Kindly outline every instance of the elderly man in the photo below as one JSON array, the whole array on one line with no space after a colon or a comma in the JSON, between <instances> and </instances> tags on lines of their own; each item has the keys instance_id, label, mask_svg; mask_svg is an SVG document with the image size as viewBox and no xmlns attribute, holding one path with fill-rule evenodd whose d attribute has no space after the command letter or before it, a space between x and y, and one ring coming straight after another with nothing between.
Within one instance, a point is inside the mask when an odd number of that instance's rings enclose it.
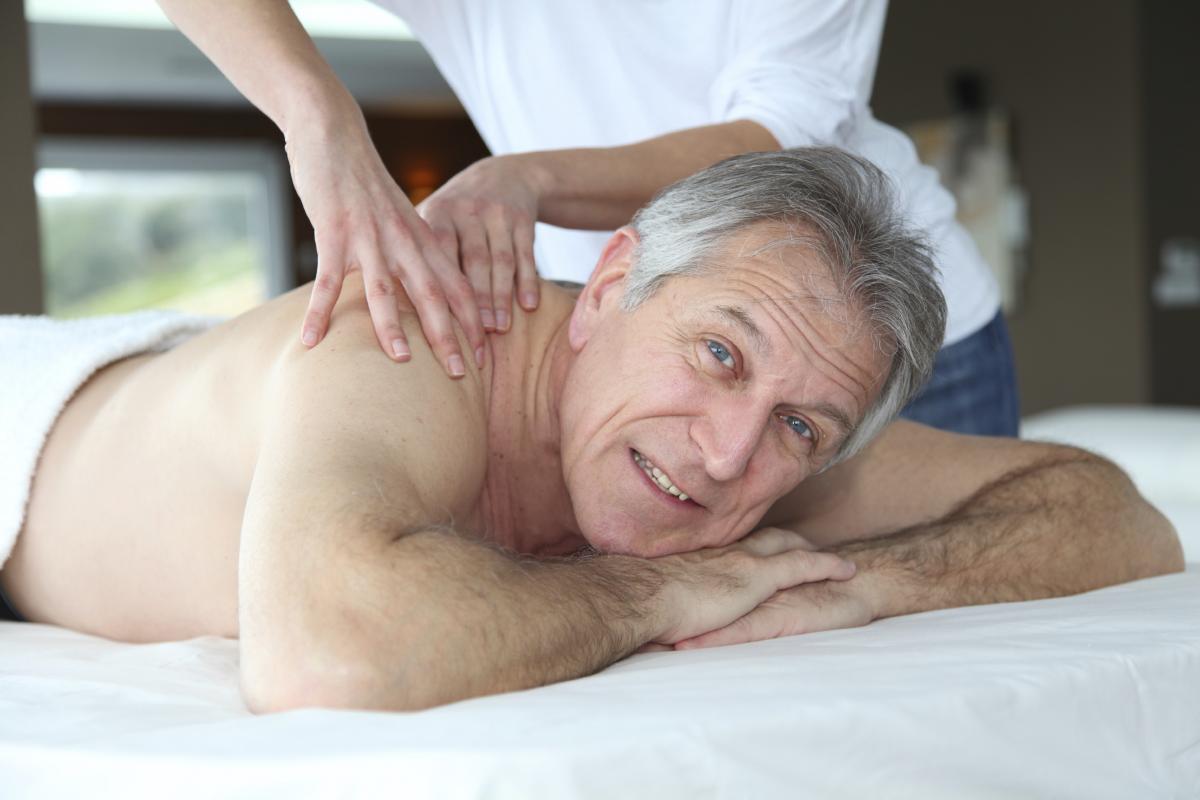
<instances>
[{"instance_id":1,"label":"elderly man","mask_svg":"<svg viewBox=\"0 0 1200 800\"><path fill-rule=\"evenodd\" d=\"M119 360L89 380L62 412L43 449L22 532L0 579L16 608L28 618L136 642L210 634L240 636L243 691L250 707L262 711L311 705L409 709L586 675L647 645L701 646L867 623L876 618L942 607L1053 596L1180 569L1181 551L1169 525L1110 463L1064 447L953 435L899 421L875 438L924 380L940 341L944 308L924 248L896 221L884 178L871 165L833 149L741 155L673 186L613 236L579 297L546 286L542 311L520 317L509 335L491 339L486 367L457 382L445 378L431 350L416 348L411 366L390 364L373 339L362 291L342 295L327 345L308 352L293 340L307 294L296 291L167 351Z\"/></svg>"}]
</instances>

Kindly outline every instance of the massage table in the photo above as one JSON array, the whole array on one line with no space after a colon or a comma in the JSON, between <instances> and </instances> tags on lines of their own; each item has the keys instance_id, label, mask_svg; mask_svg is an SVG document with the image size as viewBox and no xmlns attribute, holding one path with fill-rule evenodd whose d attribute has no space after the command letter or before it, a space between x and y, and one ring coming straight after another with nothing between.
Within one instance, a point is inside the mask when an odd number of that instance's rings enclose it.
<instances>
[{"instance_id":1,"label":"massage table","mask_svg":"<svg viewBox=\"0 0 1200 800\"><path fill-rule=\"evenodd\" d=\"M237 642L214 637L151 645L116 643L50 626L0 622L0 798L257 797L615 798L620 797L755 798L1200 798L1200 411L1082 407L1028 419L1023 436L1079 443L1114 458L1175 523L1185 544L1187 571L1058 599L951 609L877 621L868 626L707 650L638 654L592 676L547 687L475 699L415 714L309 710L254 717L245 709L237 689Z\"/></svg>"}]
</instances>

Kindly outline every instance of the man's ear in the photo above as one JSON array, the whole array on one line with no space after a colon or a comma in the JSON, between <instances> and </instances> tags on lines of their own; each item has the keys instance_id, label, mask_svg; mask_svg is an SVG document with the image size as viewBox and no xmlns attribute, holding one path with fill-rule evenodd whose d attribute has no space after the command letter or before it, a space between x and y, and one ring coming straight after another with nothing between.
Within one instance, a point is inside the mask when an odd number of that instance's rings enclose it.
<instances>
[{"instance_id":1,"label":"man's ear","mask_svg":"<svg viewBox=\"0 0 1200 800\"><path fill-rule=\"evenodd\" d=\"M625 278L633 265L633 258L640 238L633 228L627 226L619 229L608 240L593 272L577 298L569 323L568 338L572 349L578 352L590 337L605 314L616 308L623 294Z\"/></svg>"}]
</instances>

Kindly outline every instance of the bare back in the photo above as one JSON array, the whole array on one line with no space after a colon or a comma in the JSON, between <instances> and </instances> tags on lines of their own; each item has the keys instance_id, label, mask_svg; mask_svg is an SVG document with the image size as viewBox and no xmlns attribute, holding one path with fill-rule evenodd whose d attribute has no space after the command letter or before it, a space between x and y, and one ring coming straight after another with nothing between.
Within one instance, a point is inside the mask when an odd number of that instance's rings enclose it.
<instances>
[{"instance_id":1,"label":"bare back","mask_svg":"<svg viewBox=\"0 0 1200 800\"><path fill-rule=\"evenodd\" d=\"M296 333L309 297L304 286L221 325L165 353L142 355L114 363L93 376L67 405L50 434L34 480L24 528L2 574L3 584L19 610L32 621L45 621L122 640L155 641L205 635L237 636L239 543L243 517L267 415L289 414L289 407L269 390L273 375L303 352ZM330 379L379 386L379 373L394 381L430 379L416 364L392 364L374 345L359 277L350 277L334 318L342 337L333 336L320 346L344 365ZM384 423L355 408L330 409L351 425L379 425L379 436L405 436L395 414ZM468 400L486 417L487 400L478 374ZM504 337L508 347L529 339L523 323ZM416 324L408 332L416 350L424 350ZM482 459L488 443L479 442Z\"/></svg>"},{"instance_id":2,"label":"bare back","mask_svg":"<svg viewBox=\"0 0 1200 800\"><path fill-rule=\"evenodd\" d=\"M246 494L256 457L266 377L290 340L307 295L298 289L164 353L141 355L117 362L96 373L73 397L50 432L34 479L24 527L4 572L5 587L26 617L122 639L147 640L236 632L237 541Z\"/></svg>"}]
</instances>

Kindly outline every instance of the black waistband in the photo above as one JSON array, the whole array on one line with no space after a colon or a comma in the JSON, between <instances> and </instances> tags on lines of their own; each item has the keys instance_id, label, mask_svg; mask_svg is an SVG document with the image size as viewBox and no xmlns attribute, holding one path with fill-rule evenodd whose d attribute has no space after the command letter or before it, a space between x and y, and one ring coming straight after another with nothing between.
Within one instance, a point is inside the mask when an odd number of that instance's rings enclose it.
<instances>
[{"instance_id":1,"label":"black waistband","mask_svg":"<svg viewBox=\"0 0 1200 800\"><path fill-rule=\"evenodd\" d=\"M12 605L4 591L2 586L0 586L0 620L10 621L23 622L23 618Z\"/></svg>"}]
</instances>

